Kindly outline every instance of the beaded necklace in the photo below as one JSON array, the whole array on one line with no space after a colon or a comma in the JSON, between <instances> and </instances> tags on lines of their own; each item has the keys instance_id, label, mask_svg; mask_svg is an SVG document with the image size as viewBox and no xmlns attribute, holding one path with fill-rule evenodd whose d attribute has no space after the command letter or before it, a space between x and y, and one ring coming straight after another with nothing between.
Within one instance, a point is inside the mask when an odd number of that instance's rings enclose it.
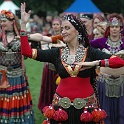
<instances>
[{"instance_id":1,"label":"beaded necklace","mask_svg":"<svg viewBox=\"0 0 124 124\"><path fill-rule=\"evenodd\" d=\"M109 47L110 45L110 48L109 49L111 54L113 55L118 52L120 51L120 47L123 43L121 39L119 39L119 40L115 42L113 41L109 38L108 39L106 43Z\"/></svg>"},{"instance_id":2,"label":"beaded necklace","mask_svg":"<svg viewBox=\"0 0 124 124\"><path fill-rule=\"evenodd\" d=\"M76 52L76 54L74 55L70 55L70 52L68 46L65 47L62 51L62 56L61 54L62 61L66 63L66 64L71 66L71 67L75 66L72 64L75 62L81 62L83 58L86 51L85 47L81 44L80 44L77 49Z\"/></svg>"}]
</instances>

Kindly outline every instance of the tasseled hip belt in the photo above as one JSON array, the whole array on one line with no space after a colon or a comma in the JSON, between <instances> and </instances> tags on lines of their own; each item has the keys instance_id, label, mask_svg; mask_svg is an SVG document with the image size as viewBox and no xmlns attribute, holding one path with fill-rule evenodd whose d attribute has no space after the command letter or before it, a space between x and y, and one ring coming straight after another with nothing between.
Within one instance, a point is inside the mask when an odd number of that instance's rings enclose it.
<instances>
[{"instance_id":1,"label":"tasseled hip belt","mask_svg":"<svg viewBox=\"0 0 124 124\"><path fill-rule=\"evenodd\" d=\"M102 82L100 83L105 83L106 96L111 97L117 97L117 98L124 95L123 93L124 91L124 75L116 76L106 74L100 73L99 78L98 76L98 81Z\"/></svg>"},{"instance_id":2,"label":"tasseled hip belt","mask_svg":"<svg viewBox=\"0 0 124 124\"><path fill-rule=\"evenodd\" d=\"M76 98L72 101L67 97L63 97L63 98L58 95L55 93L54 96L52 103L54 105L60 106L66 109L70 107L71 106L73 106L77 109L81 109L85 107L90 106L95 108L99 107L97 105L97 100L94 93L93 95L92 95L88 97L84 98Z\"/></svg>"}]
</instances>

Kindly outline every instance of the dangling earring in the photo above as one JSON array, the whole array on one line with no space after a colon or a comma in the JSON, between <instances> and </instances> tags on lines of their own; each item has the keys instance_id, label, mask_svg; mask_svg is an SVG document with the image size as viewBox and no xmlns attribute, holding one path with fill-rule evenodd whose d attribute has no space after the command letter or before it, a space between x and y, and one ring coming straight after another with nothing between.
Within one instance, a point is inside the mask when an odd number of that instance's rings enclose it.
<instances>
[{"instance_id":1,"label":"dangling earring","mask_svg":"<svg viewBox=\"0 0 124 124\"><path fill-rule=\"evenodd\" d=\"M78 36L78 41L82 41L82 36L83 35L79 34L78 34L77 38Z\"/></svg>"}]
</instances>

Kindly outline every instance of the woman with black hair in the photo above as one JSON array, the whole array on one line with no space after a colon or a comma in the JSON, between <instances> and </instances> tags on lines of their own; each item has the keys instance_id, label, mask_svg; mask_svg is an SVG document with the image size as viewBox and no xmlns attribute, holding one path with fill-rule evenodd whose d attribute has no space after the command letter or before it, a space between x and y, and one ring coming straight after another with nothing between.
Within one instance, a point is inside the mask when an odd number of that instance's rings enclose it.
<instances>
[{"instance_id":1,"label":"woman with black hair","mask_svg":"<svg viewBox=\"0 0 124 124\"><path fill-rule=\"evenodd\" d=\"M21 6L21 33L20 31L21 37L21 46L22 54L38 61L44 62L48 62L53 63L55 67L57 72L61 78L60 84L58 86L54 95L53 101L51 105L50 106L46 106L43 111L45 116L49 119L45 121L42 123L60 124L58 123L67 124L86 124L84 123L90 124L103 123L103 119L107 116L106 115L105 111L98 108L97 101L96 97L94 93L94 90L90 82L90 78L92 71L92 67L97 66L108 66L113 68L117 68L123 66L124 66L124 62L121 58L107 54L99 50L92 48L89 41L85 26L80 19L76 18L75 16L71 14L65 15L62 21L62 33L63 41L68 45L64 48L54 48L49 50L45 50L31 49L28 43L28 37L26 33L25 27L26 23L27 22L30 15L30 12L26 13L25 10L25 3L22 3Z\"/></svg>"}]
</instances>

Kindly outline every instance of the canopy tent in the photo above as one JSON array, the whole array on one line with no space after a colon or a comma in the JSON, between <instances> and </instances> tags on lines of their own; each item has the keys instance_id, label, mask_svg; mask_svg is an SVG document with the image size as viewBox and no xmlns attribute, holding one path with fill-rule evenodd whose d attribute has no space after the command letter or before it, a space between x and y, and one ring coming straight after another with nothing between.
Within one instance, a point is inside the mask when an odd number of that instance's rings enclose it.
<instances>
[{"instance_id":1,"label":"canopy tent","mask_svg":"<svg viewBox=\"0 0 124 124\"><path fill-rule=\"evenodd\" d=\"M0 6L0 11L3 10L8 10L14 13L15 14L17 9L18 10L21 9L10 0L4 0L4 1Z\"/></svg>"},{"instance_id":2,"label":"canopy tent","mask_svg":"<svg viewBox=\"0 0 124 124\"><path fill-rule=\"evenodd\" d=\"M75 0L65 11L65 12L74 13L101 13L101 12L92 1L93 0Z\"/></svg>"}]
</instances>

